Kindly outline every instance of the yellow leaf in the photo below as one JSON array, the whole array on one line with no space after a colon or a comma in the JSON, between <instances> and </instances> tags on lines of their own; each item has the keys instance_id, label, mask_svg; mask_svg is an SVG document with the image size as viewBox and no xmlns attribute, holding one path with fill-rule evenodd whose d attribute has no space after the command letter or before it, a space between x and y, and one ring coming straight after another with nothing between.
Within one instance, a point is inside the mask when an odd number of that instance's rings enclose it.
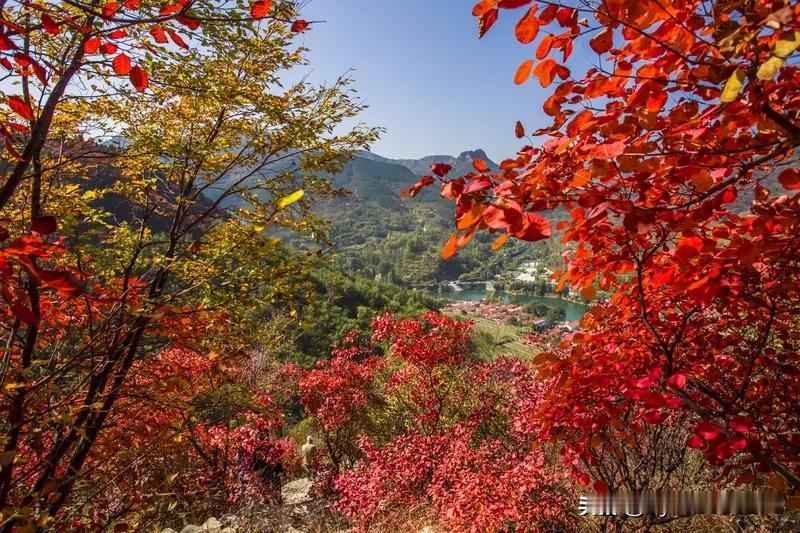
<instances>
[{"instance_id":1,"label":"yellow leaf","mask_svg":"<svg viewBox=\"0 0 800 533\"><path fill-rule=\"evenodd\" d=\"M792 37L778 40L775 45L773 52L774 55L780 58L787 58L800 44L800 32L794 31Z\"/></svg>"},{"instance_id":2,"label":"yellow leaf","mask_svg":"<svg viewBox=\"0 0 800 533\"><path fill-rule=\"evenodd\" d=\"M744 70L738 69L731 75L724 85L720 98L721 102L725 103L734 101L737 97L743 85L745 74Z\"/></svg>"},{"instance_id":3,"label":"yellow leaf","mask_svg":"<svg viewBox=\"0 0 800 533\"><path fill-rule=\"evenodd\" d=\"M784 63L784 59L780 57L772 56L765 62L759 66L756 75L759 80L771 80Z\"/></svg>"},{"instance_id":4,"label":"yellow leaf","mask_svg":"<svg viewBox=\"0 0 800 533\"><path fill-rule=\"evenodd\" d=\"M300 189L280 199L277 203L278 208L282 209L294 203L302 198L304 194L304 189Z\"/></svg>"}]
</instances>

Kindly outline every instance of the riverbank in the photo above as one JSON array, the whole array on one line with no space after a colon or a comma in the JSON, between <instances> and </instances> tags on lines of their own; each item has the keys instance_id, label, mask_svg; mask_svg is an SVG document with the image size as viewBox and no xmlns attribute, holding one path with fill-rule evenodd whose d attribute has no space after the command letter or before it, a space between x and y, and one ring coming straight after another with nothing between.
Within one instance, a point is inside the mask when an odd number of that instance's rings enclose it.
<instances>
[{"instance_id":1,"label":"riverbank","mask_svg":"<svg viewBox=\"0 0 800 533\"><path fill-rule=\"evenodd\" d=\"M580 320L590 306L580 302L552 295L540 296L510 293L506 291L488 292L484 289L474 288L460 291L452 291L430 292L430 295L452 301L478 301L482 300L497 301L505 303L513 303L522 306L532 304L541 304L564 309L566 321L573 321Z\"/></svg>"}]
</instances>

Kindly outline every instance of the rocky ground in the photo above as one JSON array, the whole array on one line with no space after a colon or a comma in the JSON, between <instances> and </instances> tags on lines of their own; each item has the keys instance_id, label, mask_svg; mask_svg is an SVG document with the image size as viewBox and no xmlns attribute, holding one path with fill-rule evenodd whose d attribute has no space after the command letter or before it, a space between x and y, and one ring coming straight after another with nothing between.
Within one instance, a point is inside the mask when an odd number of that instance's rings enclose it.
<instances>
[{"instance_id":1,"label":"rocky ground","mask_svg":"<svg viewBox=\"0 0 800 533\"><path fill-rule=\"evenodd\" d=\"M257 531L273 531L283 533L309 533L343 531L347 529L338 524L332 523L323 502L313 499L309 494L312 482L305 477L288 483L282 487L282 503L280 507L268 509L246 518L229 515L219 518L211 517L201 525L187 525L178 532L172 529L165 529L160 533L235 533Z\"/></svg>"}]
</instances>

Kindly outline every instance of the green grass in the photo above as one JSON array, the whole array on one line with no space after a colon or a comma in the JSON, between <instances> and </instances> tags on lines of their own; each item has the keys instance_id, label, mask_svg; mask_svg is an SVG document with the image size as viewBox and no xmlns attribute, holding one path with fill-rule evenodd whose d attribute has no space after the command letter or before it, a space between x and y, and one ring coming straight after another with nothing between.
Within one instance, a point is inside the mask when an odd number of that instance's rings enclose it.
<instances>
[{"instance_id":1,"label":"green grass","mask_svg":"<svg viewBox=\"0 0 800 533\"><path fill-rule=\"evenodd\" d=\"M474 321L474 331L477 333L482 333L490 338L496 346L497 355L504 354L508 354L523 360L527 360L538 354L540 350L534 347L519 342L520 335L525 331L521 328L515 326L492 321L485 318L477 317L469 317L459 313L447 313L451 316L462 320L467 319Z\"/></svg>"}]
</instances>

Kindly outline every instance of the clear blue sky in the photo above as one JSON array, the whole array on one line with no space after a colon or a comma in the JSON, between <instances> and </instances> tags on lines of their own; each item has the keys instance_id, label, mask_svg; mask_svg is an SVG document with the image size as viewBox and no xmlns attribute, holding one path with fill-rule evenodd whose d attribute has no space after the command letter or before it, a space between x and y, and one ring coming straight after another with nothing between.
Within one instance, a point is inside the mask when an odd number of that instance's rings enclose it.
<instances>
[{"instance_id":1,"label":"clear blue sky","mask_svg":"<svg viewBox=\"0 0 800 533\"><path fill-rule=\"evenodd\" d=\"M374 152L393 158L413 158L435 154L457 155L464 150L483 148L495 162L512 154L521 144L514 136L514 121L521 119L529 131L551 123L541 110L542 103L553 87L542 89L535 78L520 87L513 84L513 75L520 62L533 56L535 48L517 43L512 27L523 11L502 12L499 21L483 39L477 39L477 23L471 12L473 0L311 0L302 13L305 19L326 21L313 26L304 37L313 67L312 81L332 80L352 67L355 86L370 107L362 117L367 124L384 126L388 131L373 148Z\"/></svg>"}]
</instances>

